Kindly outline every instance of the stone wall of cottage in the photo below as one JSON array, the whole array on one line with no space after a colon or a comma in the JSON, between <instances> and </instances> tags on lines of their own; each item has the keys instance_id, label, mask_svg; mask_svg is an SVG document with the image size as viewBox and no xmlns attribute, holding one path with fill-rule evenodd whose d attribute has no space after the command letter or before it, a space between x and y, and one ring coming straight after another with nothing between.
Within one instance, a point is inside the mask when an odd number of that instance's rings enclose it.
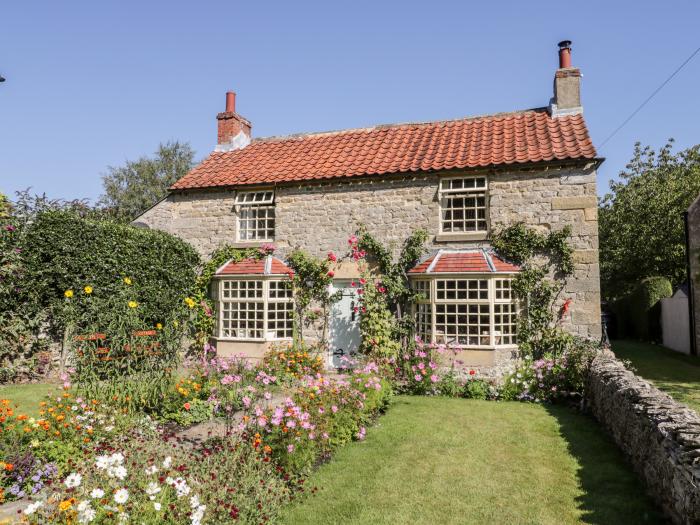
<instances>
[{"instance_id":1,"label":"stone wall of cottage","mask_svg":"<svg viewBox=\"0 0 700 525\"><path fill-rule=\"evenodd\" d=\"M401 244L415 228L424 228L430 233L428 248L469 247L488 246L488 240L445 241L437 238L439 227L438 174L416 174L407 176L367 177L312 183L300 183L280 186L276 190L276 244L282 256L296 247L322 257L330 250L342 253L347 249L347 239L362 223L382 241L393 244L396 254ZM593 170L573 169L552 169L544 171L495 172L487 174L489 188L488 219L492 230L521 221L544 231L558 229L570 224L573 232L575 271L566 286L562 299L572 298L571 316L564 322L570 331L585 336L600 338L600 307L596 175ZM221 244L235 242L234 190L175 193L143 214L137 222L175 234L190 242L205 256Z\"/></svg>"},{"instance_id":2,"label":"stone wall of cottage","mask_svg":"<svg viewBox=\"0 0 700 525\"><path fill-rule=\"evenodd\" d=\"M592 412L610 434L646 484L650 493L675 524L700 524L700 417L697 412L679 403L627 369L611 352L605 351L594 360L590 371L587 394Z\"/></svg>"}]
</instances>

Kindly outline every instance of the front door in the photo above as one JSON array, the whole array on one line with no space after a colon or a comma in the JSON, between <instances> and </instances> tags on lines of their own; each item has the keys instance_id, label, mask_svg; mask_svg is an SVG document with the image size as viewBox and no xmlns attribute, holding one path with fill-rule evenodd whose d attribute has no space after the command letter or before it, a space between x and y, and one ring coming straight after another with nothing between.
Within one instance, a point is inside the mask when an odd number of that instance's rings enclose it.
<instances>
[{"instance_id":1,"label":"front door","mask_svg":"<svg viewBox=\"0 0 700 525\"><path fill-rule=\"evenodd\" d=\"M360 347L361 337L359 323L359 314L354 310L358 305L357 289L350 286L351 280L335 280L332 285L332 293L339 291L343 293L341 299L333 305L330 313L329 334L329 363L333 368L348 367L343 357L350 358L354 357Z\"/></svg>"}]
</instances>

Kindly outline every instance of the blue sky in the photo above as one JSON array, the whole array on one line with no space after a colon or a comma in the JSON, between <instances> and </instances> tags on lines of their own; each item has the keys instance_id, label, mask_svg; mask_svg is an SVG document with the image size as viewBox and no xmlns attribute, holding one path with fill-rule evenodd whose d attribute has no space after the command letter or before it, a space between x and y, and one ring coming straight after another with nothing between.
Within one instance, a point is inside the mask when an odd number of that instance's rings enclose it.
<instances>
[{"instance_id":1,"label":"blue sky","mask_svg":"<svg viewBox=\"0 0 700 525\"><path fill-rule=\"evenodd\" d=\"M352 2L126 1L92 1L3 2L0 8L0 73L8 79L0 88L0 191L7 193L30 186L55 198L96 198L101 192L101 176L108 167L153 152L161 141L174 140L189 141L201 160L216 142L216 112L223 110L225 90L238 91L237 110L252 121L255 137L356 127L382 123L435 120L545 106L551 95L558 40L573 40L573 63L583 71L583 109L595 144L601 143L700 43L697 31L700 3L694 1L478 2L356 0ZM643 110L598 153L608 159L599 172L599 194L629 160L635 140L658 147L673 136L681 148L700 142L700 54Z\"/></svg>"}]
</instances>

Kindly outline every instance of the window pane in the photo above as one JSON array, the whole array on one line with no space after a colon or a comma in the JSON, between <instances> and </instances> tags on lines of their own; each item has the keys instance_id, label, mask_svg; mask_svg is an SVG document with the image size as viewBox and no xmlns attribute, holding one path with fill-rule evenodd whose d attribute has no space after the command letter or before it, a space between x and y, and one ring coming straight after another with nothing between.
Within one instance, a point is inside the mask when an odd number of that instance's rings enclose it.
<instances>
[{"instance_id":1,"label":"window pane","mask_svg":"<svg viewBox=\"0 0 700 525\"><path fill-rule=\"evenodd\" d=\"M494 304L494 320L496 344L517 344L517 306L512 303Z\"/></svg>"},{"instance_id":2,"label":"window pane","mask_svg":"<svg viewBox=\"0 0 700 525\"><path fill-rule=\"evenodd\" d=\"M486 210L486 192L487 188L486 179L482 177L472 177L461 179L449 179L441 181L441 190L442 194L441 203L441 231L450 233L459 232L478 232L487 231Z\"/></svg>"},{"instance_id":3,"label":"window pane","mask_svg":"<svg viewBox=\"0 0 700 525\"><path fill-rule=\"evenodd\" d=\"M436 320L435 342L442 343L477 346L478 345L490 345L489 328L490 309L488 304L477 304L459 303L455 304L435 304Z\"/></svg>"}]
</instances>

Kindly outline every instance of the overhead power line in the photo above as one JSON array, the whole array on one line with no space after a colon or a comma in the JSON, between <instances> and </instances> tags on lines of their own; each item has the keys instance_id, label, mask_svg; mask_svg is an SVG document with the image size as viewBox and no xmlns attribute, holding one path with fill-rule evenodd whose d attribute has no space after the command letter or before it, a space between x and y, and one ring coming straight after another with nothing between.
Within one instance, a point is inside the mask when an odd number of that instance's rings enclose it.
<instances>
[{"instance_id":1,"label":"overhead power line","mask_svg":"<svg viewBox=\"0 0 700 525\"><path fill-rule=\"evenodd\" d=\"M600 149L624 127L639 111L645 107L648 102L652 100L654 96L680 72L700 51L700 46L674 71L674 72L645 99L615 130L604 140L596 147Z\"/></svg>"}]
</instances>

